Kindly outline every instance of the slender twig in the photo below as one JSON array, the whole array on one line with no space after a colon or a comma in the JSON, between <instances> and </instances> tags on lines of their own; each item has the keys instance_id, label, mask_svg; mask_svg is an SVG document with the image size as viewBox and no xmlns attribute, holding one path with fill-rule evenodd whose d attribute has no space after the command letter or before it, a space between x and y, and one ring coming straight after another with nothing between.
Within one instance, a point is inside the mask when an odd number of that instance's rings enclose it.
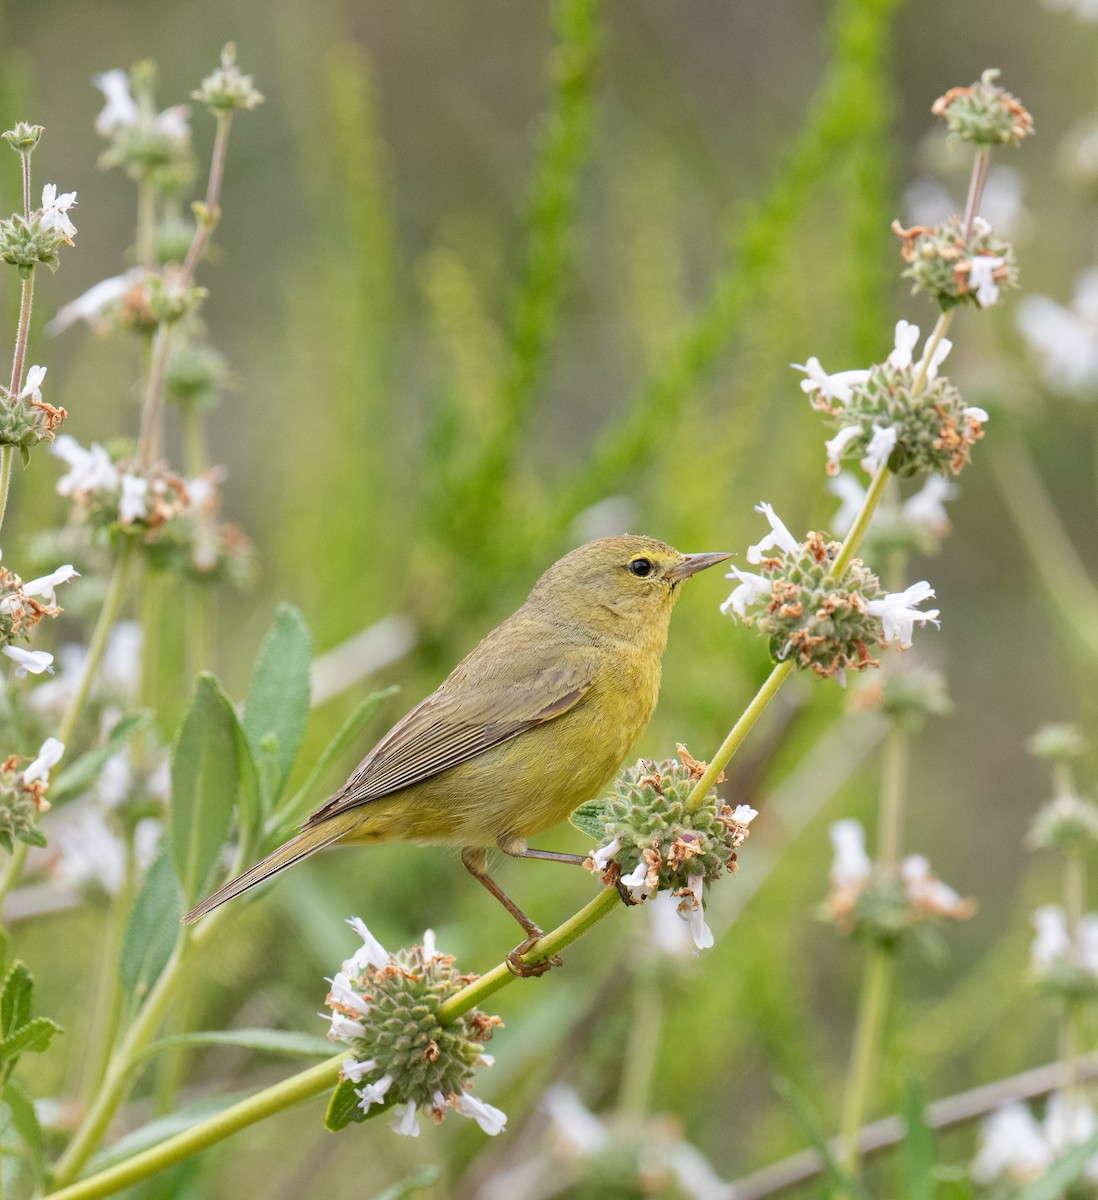
<instances>
[{"instance_id":1,"label":"slender twig","mask_svg":"<svg viewBox=\"0 0 1098 1200\"><path fill-rule=\"evenodd\" d=\"M32 269L22 283L20 307L10 387L10 396L15 397L22 390L22 386L33 299L34 273ZM0 448L0 526L2 526L7 504L15 448L9 443ZM25 179L29 171L28 156L24 156Z\"/></svg>"},{"instance_id":2,"label":"slender twig","mask_svg":"<svg viewBox=\"0 0 1098 1200\"><path fill-rule=\"evenodd\" d=\"M840 1121L841 1162L852 1175L857 1171L860 1157L860 1129L876 1077L876 1064L888 1006L894 949L878 943L870 951L866 964L858 1010L858 1017Z\"/></svg>"}]
</instances>

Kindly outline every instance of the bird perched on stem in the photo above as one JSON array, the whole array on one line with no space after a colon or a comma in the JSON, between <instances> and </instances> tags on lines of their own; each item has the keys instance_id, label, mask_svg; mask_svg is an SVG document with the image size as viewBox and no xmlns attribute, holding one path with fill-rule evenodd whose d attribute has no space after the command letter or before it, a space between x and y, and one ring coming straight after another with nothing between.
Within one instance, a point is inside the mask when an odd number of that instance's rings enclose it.
<instances>
[{"instance_id":1,"label":"bird perched on stem","mask_svg":"<svg viewBox=\"0 0 1098 1200\"><path fill-rule=\"evenodd\" d=\"M511 856L581 863L585 857L531 849L527 840L557 824L608 784L646 727L656 705L670 617L683 580L732 556L724 553L682 554L661 541L641 536L615 536L594 541L567 554L543 573L522 607L485 637L434 692L402 718L361 761L342 788L310 816L296 836L212 895L184 917L189 923L286 867L332 843L367 844L397 839L460 846L463 865L514 915L527 937L506 959L513 972L526 975L543 973L552 963L521 960L544 933L501 889L487 870L487 850L493 846Z\"/></svg>"}]
</instances>

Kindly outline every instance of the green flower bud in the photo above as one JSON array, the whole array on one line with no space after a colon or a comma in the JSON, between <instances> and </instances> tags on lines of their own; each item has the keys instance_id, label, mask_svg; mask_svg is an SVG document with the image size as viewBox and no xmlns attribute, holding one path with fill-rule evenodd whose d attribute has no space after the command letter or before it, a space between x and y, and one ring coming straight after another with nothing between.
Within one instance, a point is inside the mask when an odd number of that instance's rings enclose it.
<instances>
[{"instance_id":1,"label":"green flower bud","mask_svg":"<svg viewBox=\"0 0 1098 1200\"><path fill-rule=\"evenodd\" d=\"M1016 261L1011 244L996 237L990 225L977 216L966 241L961 218L954 216L938 227L916 226L906 230L894 221L892 229L902 240L901 255L908 265L901 276L913 280L912 294L925 292L938 302L944 311L966 302L987 308L997 302L1001 288L1016 288L1018 279Z\"/></svg>"},{"instance_id":2,"label":"green flower bud","mask_svg":"<svg viewBox=\"0 0 1098 1200\"><path fill-rule=\"evenodd\" d=\"M984 71L980 80L967 87L954 87L936 100L931 109L933 114L944 119L951 134L958 139L970 142L982 148L1005 144L1016 144L1034 132L1033 118L1017 99L995 83L1000 73L996 68Z\"/></svg>"},{"instance_id":3,"label":"green flower bud","mask_svg":"<svg viewBox=\"0 0 1098 1200\"><path fill-rule=\"evenodd\" d=\"M29 154L37 144L45 128L25 122L18 122L13 129L5 131L2 135L12 148L22 155Z\"/></svg>"},{"instance_id":4,"label":"green flower bud","mask_svg":"<svg viewBox=\"0 0 1098 1200\"><path fill-rule=\"evenodd\" d=\"M1075 725L1050 723L1043 726L1026 742L1026 749L1030 754L1056 762L1067 762L1079 758L1087 751L1087 741Z\"/></svg>"},{"instance_id":5,"label":"green flower bud","mask_svg":"<svg viewBox=\"0 0 1098 1200\"><path fill-rule=\"evenodd\" d=\"M233 42L224 47L221 57L221 67L206 78L198 89L191 93L192 99L202 103L215 114L231 112L239 108L252 110L265 98L254 88L251 77L242 74L236 64L236 51Z\"/></svg>"}]
</instances>

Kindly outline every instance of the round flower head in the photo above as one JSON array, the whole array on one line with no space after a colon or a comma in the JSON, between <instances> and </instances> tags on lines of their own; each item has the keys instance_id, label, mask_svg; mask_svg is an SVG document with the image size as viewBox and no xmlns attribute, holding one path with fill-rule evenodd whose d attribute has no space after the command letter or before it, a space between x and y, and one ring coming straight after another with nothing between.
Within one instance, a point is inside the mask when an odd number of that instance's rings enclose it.
<instances>
[{"instance_id":1,"label":"round flower head","mask_svg":"<svg viewBox=\"0 0 1098 1200\"><path fill-rule=\"evenodd\" d=\"M996 68L984 71L980 80L967 87L954 87L936 100L931 110L934 115L944 119L952 136L982 147L1018 143L1034 131L1033 118L1017 99L995 82L1000 73Z\"/></svg>"},{"instance_id":2,"label":"round flower head","mask_svg":"<svg viewBox=\"0 0 1098 1200\"><path fill-rule=\"evenodd\" d=\"M967 234L960 217L952 216L938 227L916 226L906 229L894 221L892 229L901 239L901 254L907 266L901 275L913 281L912 293L925 292L938 301L943 311L968 301L980 307L991 307L999 298L1001 288L1017 287L1017 269L1013 249L1010 244L998 238L989 224L977 216Z\"/></svg>"},{"instance_id":3,"label":"round flower head","mask_svg":"<svg viewBox=\"0 0 1098 1200\"><path fill-rule=\"evenodd\" d=\"M332 978L328 1001L331 1040L346 1044L350 1050L325 1120L329 1130L367 1119L375 1105L393 1108L397 1115L390 1127L407 1136L419 1136L418 1113L439 1121L451 1110L475 1120L491 1136L504 1129L506 1115L468 1092L476 1067L492 1063L481 1047L502 1022L476 1008L443 1025L438 1016L443 1003L476 977L457 974L454 957L437 952L432 931L426 933L423 944L389 954L357 917L348 922L363 939L363 945Z\"/></svg>"}]
</instances>

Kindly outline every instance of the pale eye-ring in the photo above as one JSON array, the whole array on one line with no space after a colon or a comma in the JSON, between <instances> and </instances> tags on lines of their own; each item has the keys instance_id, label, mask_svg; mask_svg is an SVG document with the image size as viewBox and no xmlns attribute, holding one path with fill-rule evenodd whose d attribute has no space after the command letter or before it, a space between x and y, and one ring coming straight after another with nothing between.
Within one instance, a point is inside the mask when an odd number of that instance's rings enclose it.
<instances>
[{"instance_id":1,"label":"pale eye-ring","mask_svg":"<svg viewBox=\"0 0 1098 1200\"><path fill-rule=\"evenodd\" d=\"M632 559L628 565L628 569L636 576L641 578L649 576L653 569L653 564L650 559L642 556Z\"/></svg>"}]
</instances>

